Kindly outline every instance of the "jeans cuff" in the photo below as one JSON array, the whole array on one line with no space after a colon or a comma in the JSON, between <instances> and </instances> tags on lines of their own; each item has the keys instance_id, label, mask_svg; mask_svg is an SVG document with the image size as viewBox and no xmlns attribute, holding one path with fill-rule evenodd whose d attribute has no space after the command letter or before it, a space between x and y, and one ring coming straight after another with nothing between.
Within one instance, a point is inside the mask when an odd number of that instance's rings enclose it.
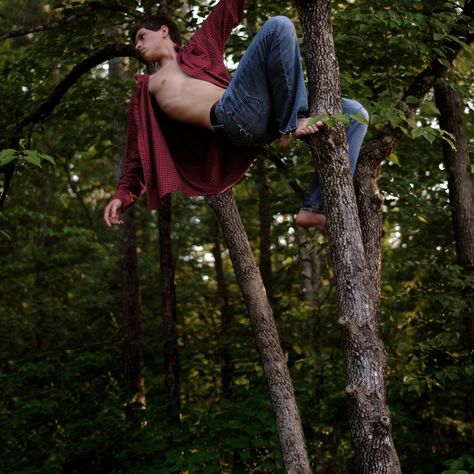
<instances>
[{"instance_id":1,"label":"jeans cuff","mask_svg":"<svg viewBox=\"0 0 474 474\"><path fill-rule=\"evenodd\" d=\"M325 214L325 212L321 209L318 208L318 209L306 207L301 207L300 210L308 211L310 212L322 214Z\"/></svg>"}]
</instances>

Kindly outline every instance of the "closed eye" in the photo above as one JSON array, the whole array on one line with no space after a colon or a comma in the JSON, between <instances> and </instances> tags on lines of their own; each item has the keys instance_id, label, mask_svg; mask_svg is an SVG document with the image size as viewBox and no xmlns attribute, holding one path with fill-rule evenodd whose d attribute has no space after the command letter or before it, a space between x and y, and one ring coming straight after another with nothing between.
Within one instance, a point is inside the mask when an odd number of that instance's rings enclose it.
<instances>
[{"instance_id":1,"label":"closed eye","mask_svg":"<svg viewBox=\"0 0 474 474\"><path fill-rule=\"evenodd\" d=\"M145 35L144 31L143 33L140 33L136 36L135 41L135 47L139 41L143 41L143 39Z\"/></svg>"}]
</instances>

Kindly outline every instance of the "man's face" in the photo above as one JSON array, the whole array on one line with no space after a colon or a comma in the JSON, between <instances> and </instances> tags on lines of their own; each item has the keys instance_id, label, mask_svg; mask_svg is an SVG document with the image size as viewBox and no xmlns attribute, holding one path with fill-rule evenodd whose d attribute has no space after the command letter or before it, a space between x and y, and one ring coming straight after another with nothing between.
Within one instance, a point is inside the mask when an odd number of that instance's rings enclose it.
<instances>
[{"instance_id":1,"label":"man's face","mask_svg":"<svg viewBox=\"0 0 474 474\"><path fill-rule=\"evenodd\" d=\"M139 29L135 37L135 48L145 61L150 62L159 61L162 54L165 43L165 40L168 36L168 28L164 25L157 31L155 31L144 28Z\"/></svg>"}]
</instances>

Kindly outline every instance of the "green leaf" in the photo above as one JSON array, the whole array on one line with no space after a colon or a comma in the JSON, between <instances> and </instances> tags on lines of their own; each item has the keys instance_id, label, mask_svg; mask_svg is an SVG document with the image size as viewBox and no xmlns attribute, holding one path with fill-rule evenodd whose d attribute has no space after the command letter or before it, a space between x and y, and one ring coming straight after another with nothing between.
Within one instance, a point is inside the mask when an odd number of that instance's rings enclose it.
<instances>
[{"instance_id":1,"label":"green leaf","mask_svg":"<svg viewBox=\"0 0 474 474\"><path fill-rule=\"evenodd\" d=\"M410 127L414 129L415 128L417 128L417 124L415 119L411 118L407 118L406 121L410 126Z\"/></svg>"},{"instance_id":2,"label":"green leaf","mask_svg":"<svg viewBox=\"0 0 474 474\"><path fill-rule=\"evenodd\" d=\"M399 158L398 157L395 153L392 153L388 156L388 160L389 162L398 166L400 166Z\"/></svg>"},{"instance_id":3,"label":"green leaf","mask_svg":"<svg viewBox=\"0 0 474 474\"><path fill-rule=\"evenodd\" d=\"M323 115L319 114L317 115L309 118L309 119L307 123L307 126L310 126L315 124L320 121L324 123L328 120L328 116L327 115Z\"/></svg>"},{"instance_id":4,"label":"green leaf","mask_svg":"<svg viewBox=\"0 0 474 474\"><path fill-rule=\"evenodd\" d=\"M31 150L25 150L22 154L22 158L29 163L39 167L41 167L41 157L39 153L35 151Z\"/></svg>"},{"instance_id":5,"label":"green leaf","mask_svg":"<svg viewBox=\"0 0 474 474\"><path fill-rule=\"evenodd\" d=\"M40 153L40 156L43 161L46 161L54 165L56 164L55 161L55 159L51 156L44 153Z\"/></svg>"},{"instance_id":6,"label":"green leaf","mask_svg":"<svg viewBox=\"0 0 474 474\"><path fill-rule=\"evenodd\" d=\"M25 150L21 153L21 157L26 161L36 166L41 167L41 162L46 161L54 165L56 164L54 158L51 156L36 150Z\"/></svg>"},{"instance_id":7,"label":"green leaf","mask_svg":"<svg viewBox=\"0 0 474 474\"><path fill-rule=\"evenodd\" d=\"M334 113L334 119L335 119L337 123L348 124L350 124L350 119L349 115L340 113L336 113L335 115Z\"/></svg>"},{"instance_id":8,"label":"green leaf","mask_svg":"<svg viewBox=\"0 0 474 474\"><path fill-rule=\"evenodd\" d=\"M419 101L420 100L416 97L412 96L408 96L405 98L405 102L408 104L417 104Z\"/></svg>"},{"instance_id":9,"label":"green leaf","mask_svg":"<svg viewBox=\"0 0 474 474\"><path fill-rule=\"evenodd\" d=\"M451 63L447 60L442 58L438 58L438 61L444 66L448 68L452 67L451 66Z\"/></svg>"},{"instance_id":10,"label":"green leaf","mask_svg":"<svg viewBox=\"0 0 474 474\"><path fill-rule=\"evenodd\" d=\"M416 127L411 129L411 137L413 138L417 138L424 135L424 129L420 127Z\"/></svg>"},{"instance_id":11,"label":"green leaf","mask_svg":"<svg viewBox=\"0 0 474 474\"><path fill-rule=\"evenodd\" d=\"M433 102L429 101L428 101L423 104L423 110L426 112L431 113L435 115L439 115L440 113L439 109L436 106Z\"/></svg>"},{"instance_id":12,"label":"green leaf","mask_svg":"<svg viewBox=\"0 0 474 474\"><path fill-rule=\"evenodd\" d=\"M365 117L363 114L357 113L355 114L349 114L348 116L356 121L361 123L368 124L369 122Z\"/></svg>"},{"instance_id":13,"label":"green leaf","mask_svg":"<svg viewBox=\"0 0 474 474\"><path fill-rule=\"evenodd\" d=\"M6 232L0 229L0 237L4 238L5 239L10 241L12 240L9 234Z\"/></svg>"},{"instance_id":14,"label":"green leaf","mask_svg":"<svg viewBox=\"0 0 474 474\"><path fill-rule=\"evenodd\" d=\"M3 166L11 162L17 158L18 158L18 154L17 150L13 149L4 149L0 151L0 166Z\"/></svg>"},{"instance_id":15,"label":"green leaf","mask_svg":"<svg viewBox=\"0 0 474 474\"><path fill-rule=\"evenodd\" d=\"M433 143L436 138L437 134L435 130L431 128L425 128L424 130L423 137L431 144Z\"/></svg>"},{"instance_id":16,"label":"green leaf","mask_svg":"<svg viewBox=\"0 0 474 474\"><path fill-rule=\"evenodd\" d=\"M455 138L453 134L442 129L440 129L439 132L441 136L442 140L446 141L451 147L454 151L455 149L456 151Z\"/></svg>"}]
</instances>

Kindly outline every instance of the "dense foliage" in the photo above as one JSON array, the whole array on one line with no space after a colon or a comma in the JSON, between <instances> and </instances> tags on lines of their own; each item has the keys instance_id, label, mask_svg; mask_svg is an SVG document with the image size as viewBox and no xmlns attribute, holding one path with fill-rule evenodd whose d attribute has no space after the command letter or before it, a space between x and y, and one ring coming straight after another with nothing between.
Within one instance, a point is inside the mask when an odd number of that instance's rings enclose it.
<instances>
[{"instance_id":1,"label":"dense foliage","mask_svg":"<svg viewBox=\"0 0 474 474\"><path fill-rule=\"evenodd\" d=\"M60 21L63 26L41 32L5 38L0 42L1 91L3 108L0 130L0 149L12 149L14 138L20 139L18 152L3 152L0 159L17 161L11 192L0 215L0 328L2 355L0 362L0 472L10 473L144 473L283 472L274 419L245 309L228 258L223 261L231 308L230 332L221 334L221 305L212 255L215 219L203 199L173 196L173 248L175 260L181 386L178 414L166 397L162 355L164 344L156 214L146 210L144 200L136 205L143 336L140 343L144 359L147 405L138 424L125 419L121 354L121 294L115 230L106 229L101 220L102 210L114 190L113 155L124 146L115 139L114 122L126 120L126 104L134 73L142 67L136 59L129 59L126 79L110 79L106 63L83 75L48 115L17 133L18 124L44 102L73 66L110 42L126 43L126 32L139 1L20 0L12 10L10 0L0 0L0 34ZM389 403L393 416L395 442L405 473L474 473L472 392L474 388L474 364L463 340L463 321L470 304L462 295L474 282L465 276L457 264L436 108L430 98L423 106L401 146L382 167L380 184L385 198L384 266L381 332L389 355ZM316 299L310 303L303 289L303 276L293 217L301 198L289 184L295 181L307 184L313 168L309 154L302 143L286 154L276 144L268 149L268 157L278 157L285 170L267 158L272 222L273 307L300 408L312 465L316 472L350 473L352 454L345 403L345 382L328 245L324 236L311 233L305 245L311 248L320 273L315 280ZM347 0L334 3L334 24L344 94L362 101L372 116L368 139L386 122L401 125L398 101L414 75L423 69L460 12L452 2ZM236 62L248 43L248 32L270 15L285 13L298 22L291 2L249 0L247 21L232 37L228 50ZM235 191L250 242L258 258L258 177L255 165ZM465 97L473 97L472 49L466 48L456 62L454 73ZM210 7L195 1L173 2L182 29L192 29ZM228 348L232 364L231 396L225 398L222 390L220 350ZM468 136L473 136L472 103L465 101Z\"/></svg>"}]
</instances>

